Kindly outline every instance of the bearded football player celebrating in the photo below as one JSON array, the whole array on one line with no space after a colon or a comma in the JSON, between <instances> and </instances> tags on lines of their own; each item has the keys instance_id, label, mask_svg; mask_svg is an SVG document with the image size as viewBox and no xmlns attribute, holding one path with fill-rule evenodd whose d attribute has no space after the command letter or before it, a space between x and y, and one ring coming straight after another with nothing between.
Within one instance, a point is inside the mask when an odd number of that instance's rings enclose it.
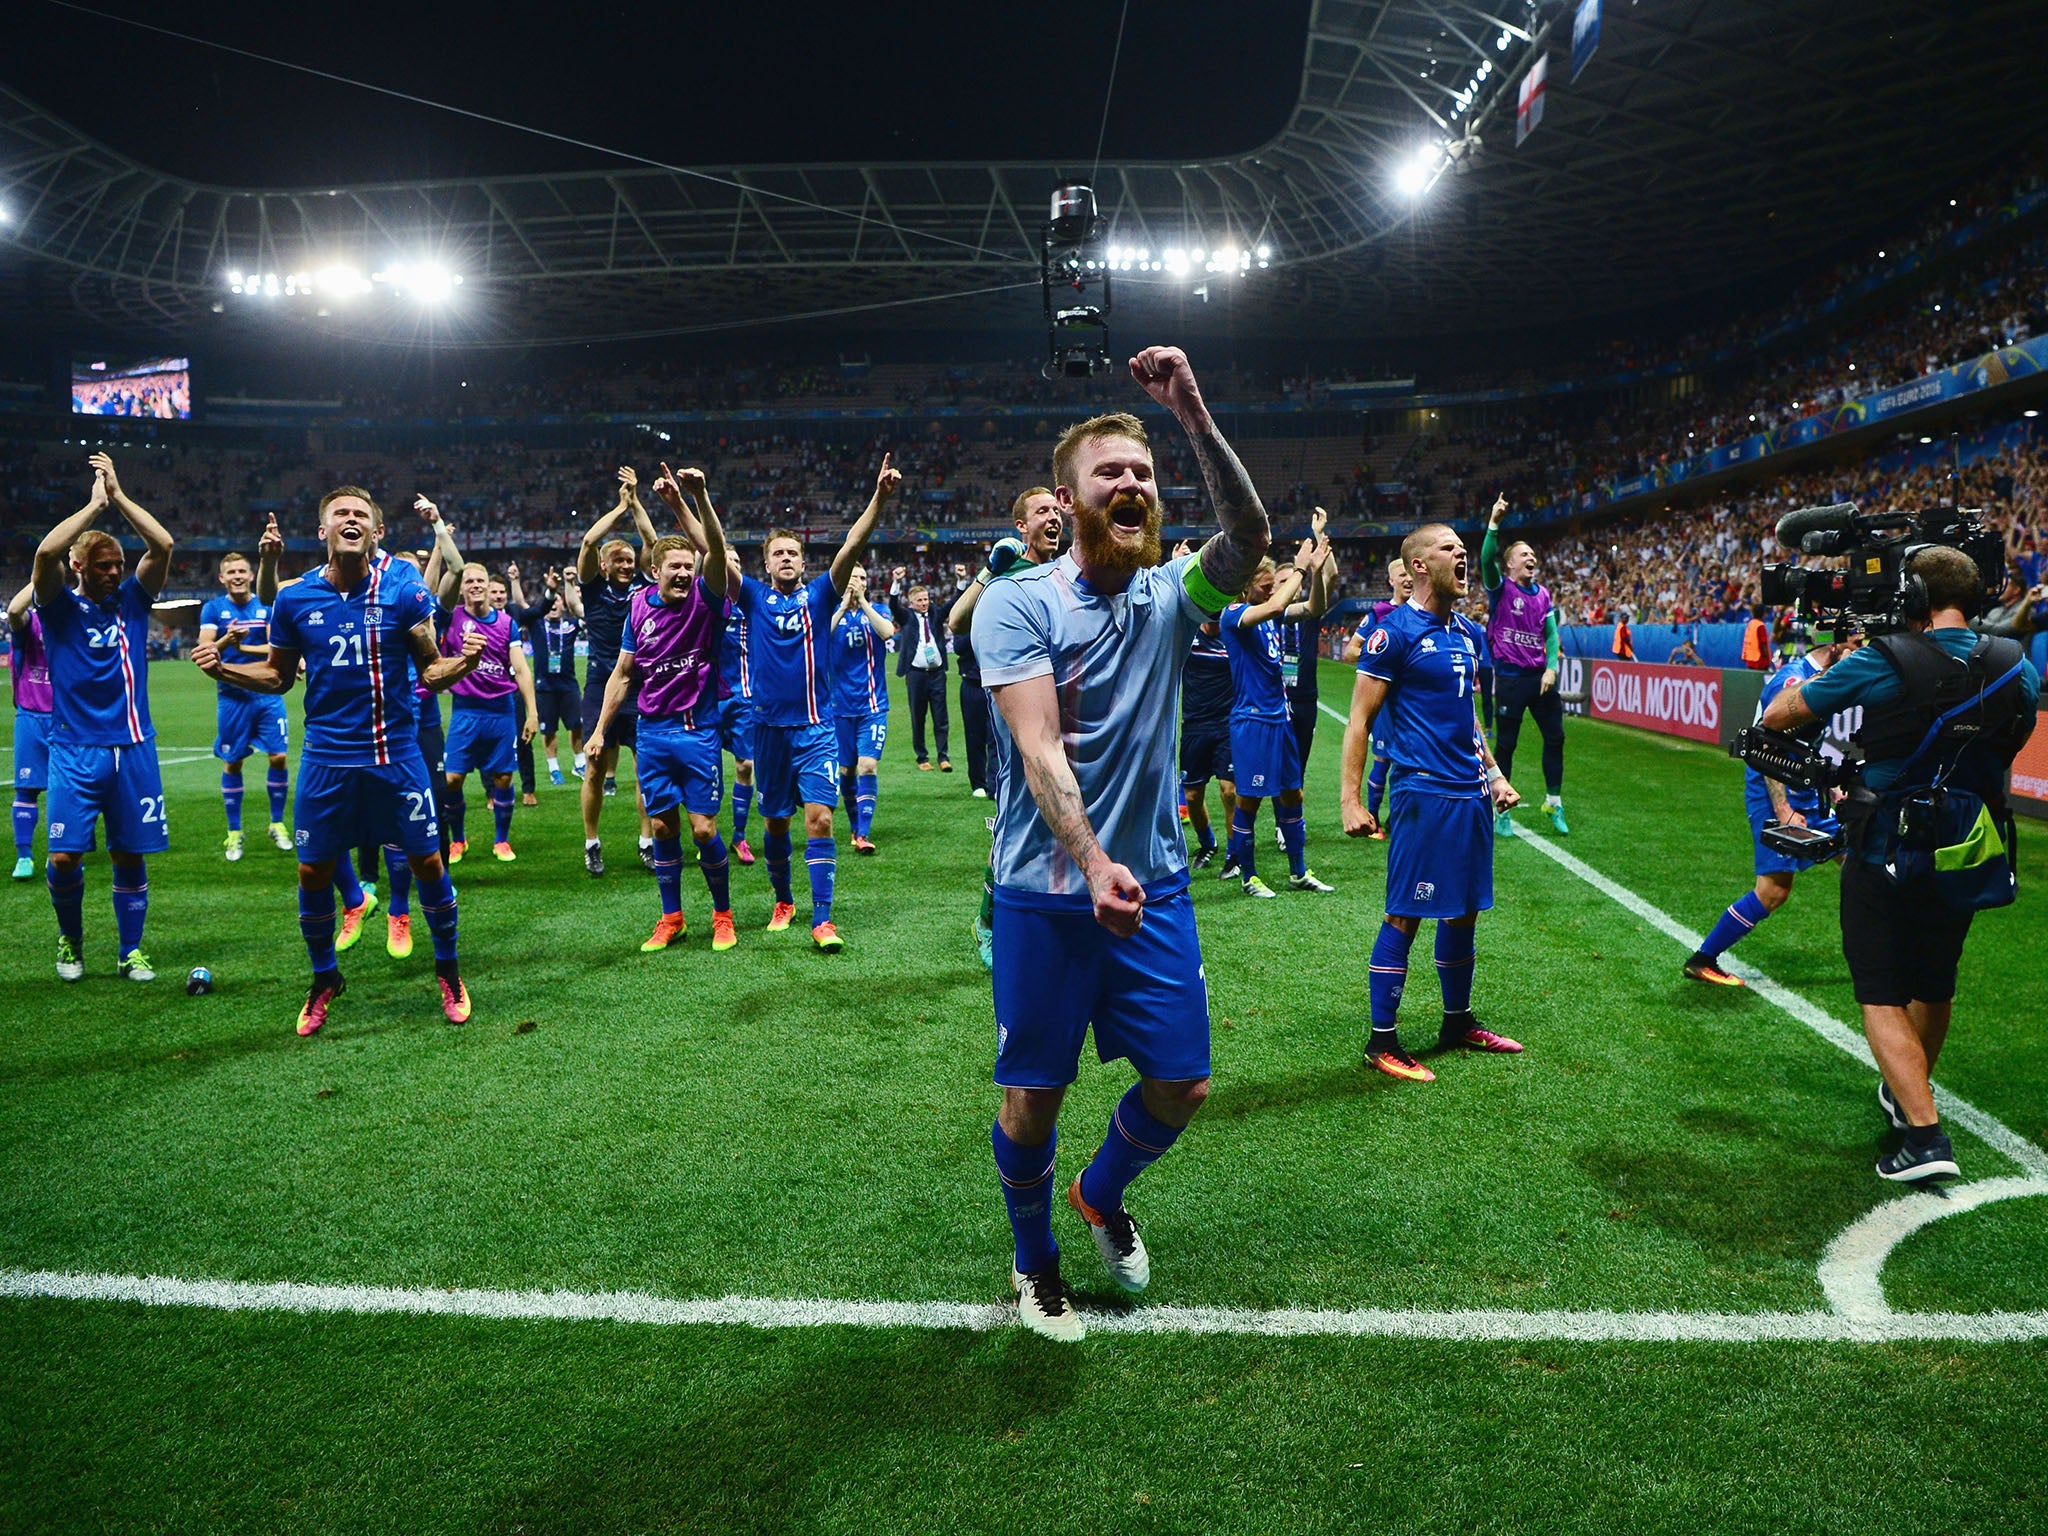
<instances>
[{"instance_id":1,"label":"bearded football player celebrating","mask_svg":"<svg viewBox=\"0 0 2048 1536\"><path fill-rule=\"evenodd\" d=\"M685 492L697 502L706 548L700 559L707 578L698 579L700 557L691 537L672 535L657 538L650 553L657 581L635 591L614 669L586 753L595 758L637 681L636 770L652 825L660 916L642 952L661 952L687 932L681 899L681 819L686 812L713 907L713 950L726 951L737 943L729 892L729 860L716 823L723 795L718 656L730 579L723 534L699 469L671 472L666 465L653 490L679 509Z\"/></svg>"},{"instance_id":2,"label":"bearded football player celebrating","mask_svg":"<svg viewBox=\"0 0 2048 1536\"><path fill-rule=\"evenodd\" d=\"M1062 1281L1051 1221L1057 1115L1091 1025L1100 1059L1128 1058L1139 1077L1117 1106L1100 1149L1066 1192L1117 1284L1135 1292L1150 1283L1150 1260L1124 1199L1129 1184L1171 1147L1208 1096L1209 1006L1178 819L1173 727L1179 678L1197 626L1219 614L1258 566L1271 537L1264 508L1205 405L1186 356L1176 347L1150 347L1131 360L1132 375L1187 430L1223 529L1199 553L1160 563L1161 508L1145 426L1133 415L1100 416L1068 430L1054 451L1056 494L1077 535L1067 556L989 586L972 623L983 678L997 705L998 798L993 986L998 1043L994 1076L1004 1098L990 1136L1010 1221L1020 1322L1051 1339L1077 1341L1085 1330Z\"/></svg>"},{"instance_id":3,"label":"bearded football player celebrating","mask_svg":"<svg viewBox=\"0 0 2048 1536\"><path fill-rule=\"evenodd\" d=\"M289 789L286 714L282 700L220 684L218 689L215 755L222 763L221 787L228 829L224 847L227 861L239 861L243 855L244 760L258 747L267 755L268 834L274 847L289 852L293 844L283 823ZM269 604L254 593L255 570L247 556L237 552L222 556L217 569L224 596L211 599L201 608L199 640L215 642L232 626L239 632L239 640L223 648L226 659L235 664L260 659L267 645Z\"/></svg>"},{"instance_id":4,"label":"bearded football player celebrating","mask_svg":"<svg viewBox=\"0 0 2048 1536\"><path fill-rule=\"evenodd\" d=\"M901 475L885 453L871 500L847 533L826 574L803 582L803 542L789 530L769 530L763 555L769 581L744 576L731 597L747 614L750 663L754 681L756 786L766 829L763 848L776 898L767 931L785 931L795 913L790 876L790 821L801 807L807 838L806 857L812 897L812 939L818 950L836 954L845 944L831 919L836 871L833 807L838 798L837 733L829 714L831 617L885 505L900 486Z\"/></svg>"},{"instance_id":5,"label":"bearded football player celebrating","mask_svg":"<svg viewBox=\"0 0 2048 1536\"><path fill-rule=\"evenodd\" d=\"M1401 1047L1396 1025L1411 946L1422 919L1436 919L1435 956L1444 1003L1439 1045L1513 1054L1522 1046L1481 1026L1471 1011L1477 917L1492 906L1492 817L1519 803L1517 793L1493 761L1474 713L1473 683L1484 638L1477 624L1455 608L1469 593L1468 555L1460 537L1446 524L1429 524L1407 535L1401 554L1415 581L1414 595L1373 630L1364 645L1345 733L1340 799L1346 835L1365 837L1375 824L1360 798L1369 740L1378 739L1390 761L1386 914L1370 960L1371 1033L1366 1062L1393 1077L1427 1083L1435 1074Z\"/></svg>"},{"instance_id":6,"label":"bearded football player celebrating","mask_svg":"<svg viewBox=\"0 0 2048 1536\"><path fill-rule=\"evenodd\" d=\"M444 1013L450 1023L466 1023L472 1008L457 962L457 908L454 888L441 858L433 781L416 743L413 667L426 688L437 693L477 670L488 638L482 628L471 628L459 657L442 658L435 636L436 603L417 574L405 563L372 564L382 512L361 488L346 486L328 492L319 505L328 563L280 591L270 613L270 652L259 663L227 664L217 642L200 642L191 659L210 677L255 692L280 695L290 690L305 665L306 695L296 818L300 921L314 976L296 1025L301 1036L316 1033L345 989L335 950L335 865L363 842L399 846L406 854L433 941L436 975Z\"/></svg>"}]
</instances>

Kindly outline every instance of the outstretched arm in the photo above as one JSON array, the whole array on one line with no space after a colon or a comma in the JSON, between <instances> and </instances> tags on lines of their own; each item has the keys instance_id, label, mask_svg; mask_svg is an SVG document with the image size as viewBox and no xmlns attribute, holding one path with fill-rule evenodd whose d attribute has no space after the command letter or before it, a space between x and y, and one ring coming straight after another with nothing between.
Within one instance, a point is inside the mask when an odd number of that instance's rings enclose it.
<instances>
[{"instance_id":1,"label":"outstretched arm","mask_svg":"<svg viewBox=\"0 0 2048 1536\"><path fill-rule=\"evenodd\" d=\"M893 467L890 454L885 453L870 501L848 532L833 560L830 573L835 592L843 593L853 567L860 562L883 508L894 495L901 482L901 472Z\"/></svg>"},{"instance_id":2,"label":"outstretched arm","mask_svg":"<svg viewBox=\"0 0 2048 1536\"><path fill-rule=\"evenodd\" d=\"M637 473L630 467L621 467L620 474L622 488L640 541L638 564L643 573L652 576L651 562L653 545L660 536L638 494Z\"/></svg>"},{"instance_id":3,"label":"outstretched arm","mask_svg":"<svg viewBox=\"0 0 2048 1536\"><path fill-rule=\"evenodd\" d=\"M267 605L274 603L281 584L278 575L278 562L285 545L274 513L268 515L265 528L259 538L256 575L254 588L257 599Z\"/></svg>"},{"instance_id":4,"label":"outstretched arm","mask_svg":"<svg viewBox=\"0 0 2048 1536\"><path fill-rule=\"evenodd\" d=\"M1480 553L1480 571L1483 587L1490 592L1504 585L1504 573L1501 561L1498 525L1507 508L1506 498L1503 494L1498 496L1492 508Z\"/></svg>"},{"instance_id":5,"label":"outstretched arm","mask_svg":"<svg viewBox=\"0 0 2048 1536\"><path fill-rule=\"evenodd\" d=\"M415 508L428 523L433 532L434 544L424 576L429 591L441 602L452 604L459 594L462 568L464 560L452 532L452 528L434 503L421 496L416 499Z\"/></svg>"},{"instance_id":6,"label":"outstretched arm","mask_svg":"<svg viewBox=\"0 0 2048 1536\"><path fill-rule=\"evenodd\" d=\"M40 542L34 555L32 585L37 602L54 602L64 589L70 548L108 506L108 492L104 477L96 472L91 495L86 505L54 527Z\"/></svg>"},{"instance_id":7,"label":"outstretched arm","mask_svg":"<svg viewBox=\"0 0 2048 1536\"><path fill-rule=\"evenodd\" d=\"M727 570L726 544L721 524L709 497L706 476L700 468L688 467L678 473L663 462L661 475L654 485L655 493L667 503L678 518L685 535L698 550L707 589L718 590L711 572Z\"/></svg>"},{"instance_id":8,"label":"outstretched arm","mask_svg":"<svg viewBox=\"0 0 2048 1536\"><path fill-rule=\"evenodd\" d=\"M167 529L127 494L120 484L110 456L103 452L92 455L90 461L105 483L109 501L144 541L145 551L133 570L136 581L153 600L160 594L167 578L174 541Z\"/></svg>"},{"instance_id":9,"label":"outstretched arm","mask_svg":"<svg viewBox=\"0 0 2048 1536\"><path fill-rule=\"evenodd\" d=\"M25 630L36 599L34 581L27 582L10 600L7 609L7 615L11 629L17 633Z\"/></svg>"},{"instance_id":10,"label":"outstretched arm","mask_svg":"<svg viewBox=\"0 0 2048 1536\"><path fill-rule=\"evenodd\" d=\"M1232 598L1241 591L1267 553L1271 539L1269 519L1249 476L1216 425L1203 400L1186 355L1178 347L1158 346L1146 348L1130 360L1131 374L1154 400L1170 409L1187 432L1222 530L1203 545L1199 558L1201 574L1216 593Z\"/></svg>"},{"instance_id":11,"label":"outstretched arm","mask_svg":"<svg viewBox=\"0 0 2048 1536\"><path fill-rule=\"evenodd\" d=\"M621 468L621 488L619 500L613 508L595 521L583 536L579 550L576 574L580 582L591 582L597 580L601 573L599 550L629 508L629 500L622 477L629 472Z\"/></svg>"},{"instance_id":12,"label":"outstretched arm","mask_svg":"<svg viewBox=\"0 0 2048 1536\"><path fill-rule=\"evenodd\" d=\"M1282 568L1277 576L1272 594L1266 601L1247 607L1239 616L1236 627L1243 629L1281 617L1287 614L1301 588L1303 577L1300 566L1291 564Z\"/></svg>"},{"instance_id":13,"label":"outstretched arm","mask_svg":"<svg viewBox=\"0 0 2048 1536\"><path fill-rule=\"evenodd\" d=\"M1108 857L1091 825L1062 739L1057 692L1051 673L990 689L1023 758L1027 782L1044 822L1087 879L1097 921L1117 936L1127 937L1137 932L1143 918L1144 890L1131 871Z\"/></svg>"}]
</instances>

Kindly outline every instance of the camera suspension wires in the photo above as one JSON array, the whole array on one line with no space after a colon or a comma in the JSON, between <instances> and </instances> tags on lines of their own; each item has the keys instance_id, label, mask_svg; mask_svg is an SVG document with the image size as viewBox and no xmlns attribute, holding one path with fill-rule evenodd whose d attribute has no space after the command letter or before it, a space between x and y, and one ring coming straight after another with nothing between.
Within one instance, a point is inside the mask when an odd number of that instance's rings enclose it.
<instances>
[{"instance_id":1,"label":"camera suspension wires","mask_svg":"<svg viewBox=\"0 0 2048 1536\"><path fill-rule=\"evenodd\" d=\"M1091 186L1097 182L1106 134L1106 129L1120 62L1121 47L1128 17L1130 0L1123 0L1098 131L1098 137L1090 177Z\"/></svg>"}]
</instances>

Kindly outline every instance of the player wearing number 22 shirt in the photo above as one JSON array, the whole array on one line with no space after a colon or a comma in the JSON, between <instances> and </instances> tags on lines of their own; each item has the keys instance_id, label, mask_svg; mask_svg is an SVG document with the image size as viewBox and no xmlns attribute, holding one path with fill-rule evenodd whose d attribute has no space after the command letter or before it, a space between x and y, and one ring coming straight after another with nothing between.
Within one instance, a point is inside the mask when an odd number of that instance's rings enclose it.
<instances>
[{"instance_id":1,"label":"player wearing number 22 shirt","mask_svg":"<svg viewBox=\"0 0 2048 1536\"><path fill-rule=\"evenodd\" d=\"M1386 914L1370 962L1371 1035L1366 1061L1378 1070L1404 1080L1430 1082L1435 1075L1401 1047L1395 1025L1413 939L1422 919L1436 919L1435 956L1445 1007L1439 1045L1506 1053L1522 1047L1478 1024L1470 1007L1477 916L1492 906L1493 814L1515 802L1514 792L1494 765L1475 716L1475 680L1485 639L1477 623L1454 610L1469 590L1468 556L1455 531L1440 523L1411 532L1401 552L1417 583L1411 601L1391 611L1364 641L1347 729L1341 789L1346 833L1363 836L1372 825L1359 796L1367 739L1377 739L1390 762Z\"/></svg>"},{"instance_id":2,"label":"player wearing number 22 shirt","mask_svg":"<svg viewBox=\"0 0 2048 1536\"><path fill-rule=\"evenodd\" d=\"M475 634L459 657L443 659L435 635L436 603L417 575L401 562L372 565L372 534L383 518L366 493L343 487L322 500L328 562L279 592L271 611L270 657L256 665L223 664L216 647L202 642L193 661L219 680L260 692L285 693L304 666L306 690L295 839L300 865L300 919L314 978L296 1027L303 1036L318 1030L344 986L335 951L334 864L356 845L381 844L402 850L413 873L432 938L443 1011L451 1023L467 1022L471 1004L458 969L456 896L441 857L433 780L417 744L414 674L430 691L439 692L476 668L483 637Z\"/></svg>"}]
</instances>

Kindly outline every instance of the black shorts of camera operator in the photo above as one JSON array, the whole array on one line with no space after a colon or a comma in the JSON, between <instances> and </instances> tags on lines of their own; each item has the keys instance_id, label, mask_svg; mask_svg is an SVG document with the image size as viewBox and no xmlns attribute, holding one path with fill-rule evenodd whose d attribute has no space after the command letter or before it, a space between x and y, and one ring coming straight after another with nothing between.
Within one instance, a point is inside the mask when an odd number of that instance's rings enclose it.
<instances>
[{"instance_id":1,"label":"black shorts of camera operator","mask_svg":"<svg viewBox=\"0 0 2048 1536\"><path fill-rule=\"evenodd\" d=\"M1879 1099L1905 1143L1877 1164L1881 1176L1907 1182L1957 1175L1952 1147L1940 1126L1930 1079L1948 1030L1958 964L1974 911L1944 892L1931 870L1896 879L1885 867L1910 790L1938 779L1949 789L1976 794L2009 836L2004 787L2009 766L2033 725L2041 680L2014 642L1985 640L1968 627L1983 598L1984 580L1975 563L1958 549L1931 546L1912 554L1904 570L1925 589L1925 608L1909 612L1907 631L1874 643L1772 702L1760 724L1788 732L1861 706L1863 723L1854 739L1867 752L1861 783L1876 799L1859 821L1843 806L1852 841L1840 889L1843 945L1870 1048L1883 1075ZM1976 701L1922 751L1932 725L1959 696ZM1932 701L1936 686L1946 687L1942 704Z\"/></svg>"}]
</instances>

